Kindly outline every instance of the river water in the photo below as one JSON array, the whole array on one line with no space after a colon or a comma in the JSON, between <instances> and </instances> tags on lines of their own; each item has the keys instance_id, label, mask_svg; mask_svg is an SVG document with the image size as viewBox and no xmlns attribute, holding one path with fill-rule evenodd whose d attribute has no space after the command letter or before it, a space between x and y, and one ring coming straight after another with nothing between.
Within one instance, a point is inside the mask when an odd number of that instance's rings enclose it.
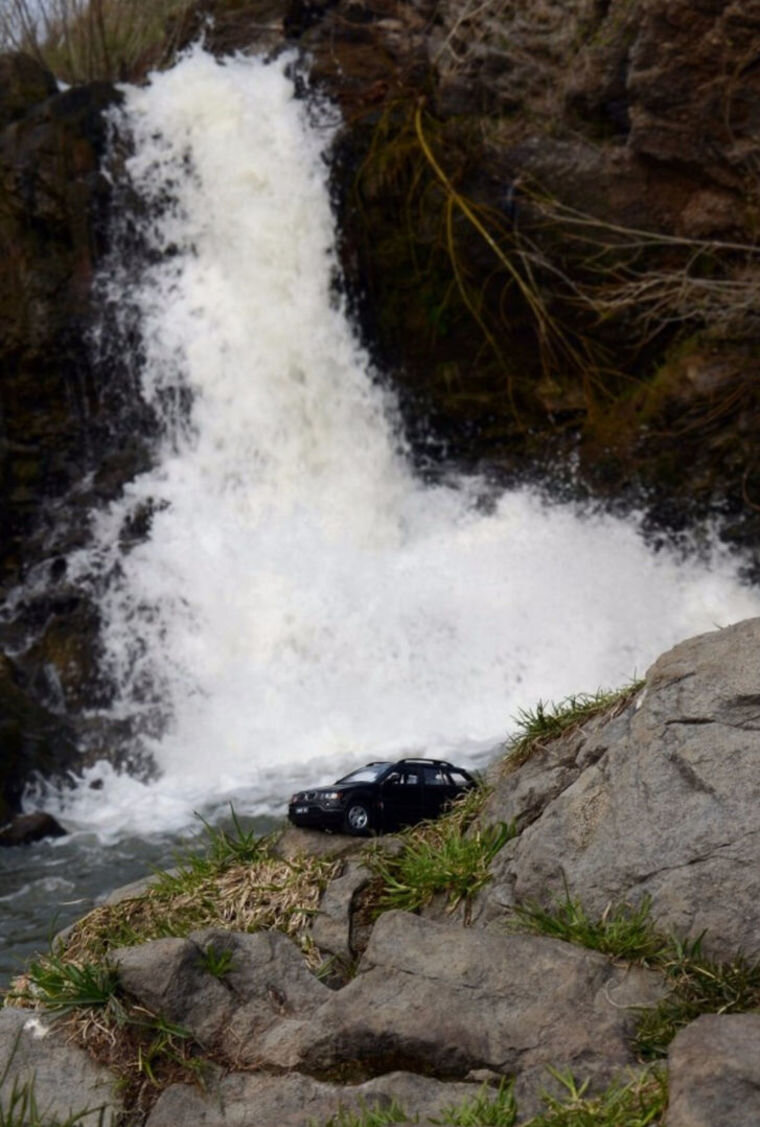
<instances>
[{"instance_id":1,"label":"river water","mask_svg":"<svg viewBox=\"0 0 760 1127\"><path fill-rule=\"evenodd\" d=\"M645 545L635 515L623 519L547 502L529 487L496 495L475 478L428 486L417 478L407 457L393 401L362 350L339 296L326 158L338 124L333 111L295 98L290 60L231 59L220 65L198 47L146 87L129 89L117 129L135 139L127 174L148 207L144 236L152 254L137 283L128 264L115 264L100 282L105 301L138 317L143 347L142 390L164 422L155 468L132 483L121 501L93 516L93 548L69 560L69 574L100 595L109 673L120 690L115 712L138 721L141 745L158 767L151 782L101 764L89 770L78 790L46 804L74 834L0 859L0 899L6 964L44 938L54 911L63 924L105 890L171 859L172 844L200 810L211 815L232 800L239 814L264 820L282 816L289 791L304 781L328 781L358 762L410 753L447 756L476 765L505 737L521 707L627 682L678 639L760 613L760 595L739 582L736 562L717 546L686 557ZM122 556L118 531L148 504L154 513L149 539Z\"/></svg>"}]
</instances>

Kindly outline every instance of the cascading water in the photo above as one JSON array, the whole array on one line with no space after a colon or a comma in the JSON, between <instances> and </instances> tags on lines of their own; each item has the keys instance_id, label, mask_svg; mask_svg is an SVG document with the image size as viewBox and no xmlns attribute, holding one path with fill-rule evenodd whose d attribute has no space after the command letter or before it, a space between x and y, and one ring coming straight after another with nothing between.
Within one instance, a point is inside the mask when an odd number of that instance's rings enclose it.
<instances>
[{"instance_id":1,"label":"cascading water","mask_svg":"<svg viewBox=\"0 0 760 1127\"><path fill-rule=\"evenodd\" d=\"M417 480L402 451L389 398L377 387L335 292L334 225L329 203L325 161L335 124L296 98L286 63L238 58L219 64L198 48L147 87L128 90L120 125L135 141L127 173L147 207L153 263L127 295L118 269L108 284L110 299L138 308L145 351L143 390L164 419L165 437L156 468L131 484L123 500L95 518L96 549L79 560L81 574L115 569L119 530L142 505L153 507L151 537L123 557L102 603L110 674L119 685L119 711L146 719L144 740L161 776L149 783L99 767L103 790L79 789L61 811L68 822L115 835L181 827L194 810L232 798L242 811L280 810L298 777L329 779L348 763L406 753L447 754L468 762L505 735L518 708L575 692L623 683L679 638L759 612L760 596L738 583L733 562L716 551L709 562L685 561L647 549L633 521L584 514L569 506L547 506L530 488L508 493L479 507L476 481L429 488Z\"/></svg>"}]
</instances>

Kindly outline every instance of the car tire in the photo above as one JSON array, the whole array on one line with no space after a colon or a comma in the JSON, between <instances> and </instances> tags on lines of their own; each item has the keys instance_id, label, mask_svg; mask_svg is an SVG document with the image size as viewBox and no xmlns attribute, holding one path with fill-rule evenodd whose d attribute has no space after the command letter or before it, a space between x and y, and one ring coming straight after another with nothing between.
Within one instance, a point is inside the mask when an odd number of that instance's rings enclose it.
<instances>
[{"instance_id":1,"label":"car tire","mask_svg":"<svg viewBox=\"0 0 760 1127\"><path fill-rule=\"evenodd\" d=\"M350 802L345 812L344 827L346 833L356 836L367 836L371 830L371 815L369 805L366 800L355 800Z\"/></svg>"}]
</instances>

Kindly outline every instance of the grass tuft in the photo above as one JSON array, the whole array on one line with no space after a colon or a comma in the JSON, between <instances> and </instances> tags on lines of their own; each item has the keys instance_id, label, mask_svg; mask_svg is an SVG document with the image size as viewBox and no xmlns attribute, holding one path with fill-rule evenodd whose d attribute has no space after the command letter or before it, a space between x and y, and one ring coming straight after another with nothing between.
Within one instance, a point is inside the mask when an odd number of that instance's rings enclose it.
<instances>
[{"instance_id":1,"label":"grass tuft","mask_svg":"<svg viewBox=\"0 0 760 1127\"><path fill-rule=\"evenodd\" d=\"M743 1013L760 1008L760 964L750 962L740 955L732 960L721 963L706 959L701 952L701 939L689 945L671 941L669 950L660 963L671 984L671 992L655 1007L642 1013L637 1026L636 1049L645 1060L666 1057L668 1046L678 1031L703 1014Z\"/></svg>"},{"instance_id":2,"label":"grass tuft","mask_svg":"<svg viewBox=\"0 0 760 1127\"><path fill-rule=\"evenodd\" d=\"M579 899L572 899L567 891L564 899L548 909L533 901L516 907L514 913L523 929L574 943L626 961L645 963L659 963L665 956L671 942L653 929L651 918L651 898L645 897L638 906L628 904L608 905L598 919L591 919Z\"/></svg>"},{"instance_id":3,"label":"grass tuft","mask_svg":"<svg viewBox=\"0 0 760 1127\"><path fill-rule=\"evenodd\" d=\"M663 972L671 990L658 1005L640 1012L635 1043L637 1052L646 1060L662 1058L676 1033L702 1013L745 1013L760 1008L760 964L750 962L740 955L729 961L718 962L707 959L702 953L702 937L692 941L682 941L658 932L651 921L651 901L646 897L638 907L629 905L608 906L598 919L591 919L580 902L566 892L565 899L547 908L534 903L513 908L516 923L534 933L546 935L597 950L613 958L647 965Z\"/></svg>"},{"instance_id":4,"label":"grass tuft","mask_svg":"<svg viewBox=\"0 0 760 1127\"><path fill-rule=\"evenodd\" d=\"M25 977L29 996L48 1010L60 1013L83 1007L106 1007L114 999L118 985L116 970L106 963L85 962L76 964L52 953L31 963Z\"/></svg>"},{"instance_id":5,"label":"grass tuft","mask_svg":"<svg viewBox=\"0 0 760 1127\"><path fill-rule=\"evenodd\" d=\"M497 1089L491 1088L484 1084L479 1093L457 1105L453 1105L445 1109L441 1118L431 1121L444 1127L461 1127L513 1127L517 1120L518 1111L513 1089L513 1082L504 1077Z\"/></svg>"},{"instance_id":6,"label":"grass tuft","mask_svg":"<svg viewBox=\"0 0 760 1127\"><path fill-rule=\"evenodd\" d=\"M571 1074L550 1070L565 1091L561 1098L544 1094L546 1110L526 1123L524 1127L654 1127L663 1123L667 1102L667 1085L664 1077L652 1071L623 1086L613 1085L599 1096L587 1096L588 1082L579 1085Z\"/></svg>"},{"instance_id":7,"label":"grass tuft","mask_svg":"<svg viewBox=\"0 0 760 1127\"><path fill-rule=\"evenodd\" d=\"M365 852L365 860L379 881L376 903L377 912L393 909L415 911L429 903L436 894L444 894L452 911L463 901L469 901L490 879L489 866L494 856L516 833L515 825L502 823L465 832L481 809L487 792L485 788L481 787L463 796L446 815L434 821L424 822L405 831L401 834L402 848L397 856L390 856L377 846L370 846Z\"/></svg>"},{"instance_id":8,"label":"grass tuft","mask_svg":"<svg viewBox=\"0 0 760 1127\"><path fill-rule=\"evenodd\" d=\"M393 1125L419 1121L416 1117L411 1120L400 1104L394 1099L388 1107L382 1108L370 1108L362 1101L359 1112L353 1112L342 1108L328 1120L324 1122L323 1127L389 1127ZM309 1127L318 1127L317 1121L311 1118Z\"/></svg>"},{"instance_id":9,"label":"grass tuft","mask_svg":"<svg viewBox=\"0 0 760 1127\"><path fill-rule=\"evenodd\" d=\"M607 712L611 718L620 713L634 696L643 688L644 682L639 680L616 690L600 690L593 694L573 694L556 703L545 703L541 701L532 709L521 709L515 718L518 730L505 745L505 769L511 771L525 763L535 751L545 747L549 742L570 731L581 727L593 717Z\"/></svg>"}]
</instances>

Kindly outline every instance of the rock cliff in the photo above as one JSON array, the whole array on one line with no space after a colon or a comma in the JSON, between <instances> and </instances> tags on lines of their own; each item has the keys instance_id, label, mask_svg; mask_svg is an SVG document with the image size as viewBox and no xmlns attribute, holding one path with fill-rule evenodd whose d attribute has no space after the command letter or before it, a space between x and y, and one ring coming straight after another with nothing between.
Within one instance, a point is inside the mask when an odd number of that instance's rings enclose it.
<instances>
[{"instance_id":1,"label":"rock cliff","mask_svg":"<svg viewBox=\"0 0 760 1127\"><path fill-rule=\"evenodd\" d=\"M182 890L182 907L163 899L158 938L140 940L135 927L152 894L118 896L63 937L47 970L73 965L91 990L98 966L110 976L98 1017L68 1016L62 1036L44 1010L57 988L37 970L34 989L19 979L0 1018L0 1059L11 1060L0 1089L5 1101L36 1074L37 1096L51 1116L97 1106L150 1127L191 1121L221 1127L278 1127L370 1122L370 1108L385 1122L534 1124L649 1123L672 1127L743 1127L760 1119L760 988L757 886L760 618L686 641L656 661L642 685L580 719L565 716L566 733L551 739L538 733L491 766L489 792L434 827L432 852L455 839L474 844L492 823L513 822L516 833L493 858L484 888L451 910L445 874L436 899L420 899L416 910L393 909L387 895L414 891L413 877L387 882L394 865L421 851L429 825L373 845L290 829L273 848L243 842L253 858L233 876L237 904L250 895L269 911L279 888L272 865L303 867L309 854L338 856L334 864L312 859L312 879L322 881L316 912L293 892L275 929L247 931L228 926L194 927L211 884L193 908L176 872L163 887ZM165 1037L182 1035L186 1055L139 1088L128 1031L136 1013ZM205 1062L205 1087L194 1084L180 1062L195 1075ZM116 1096L116 1075L127 1078L126 1096ZM630 1118L604 1118L613 1106ZM307 930L293 930L299 912Z\"/></svg>"}]
</instances>

